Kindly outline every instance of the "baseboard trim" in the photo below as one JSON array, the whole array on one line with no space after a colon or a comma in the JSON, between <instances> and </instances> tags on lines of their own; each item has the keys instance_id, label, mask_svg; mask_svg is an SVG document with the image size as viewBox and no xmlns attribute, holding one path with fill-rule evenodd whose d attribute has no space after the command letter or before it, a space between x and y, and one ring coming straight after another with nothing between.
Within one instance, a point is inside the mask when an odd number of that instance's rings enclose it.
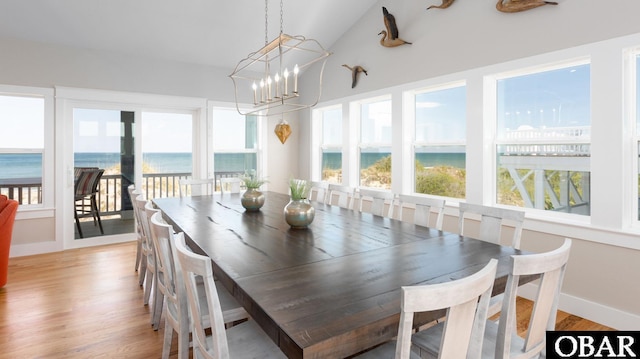
<instances>
[{"instance_id":1,"label":"baseboard trim","mask_svg":"<svg viewBox=\"0 0 640 359\"><path fill-rule=\"evenodd\" d=\"M10 245L10 257L18 257L32 255L48 253L55 252L63 250L61 243L54 241L50 241L46 242L40 242L25 244Z\"/></svg>"},{"instance_id":2,"label":"baseboard trim","mask_svg":"<svg viewBox=\"0 0 640 359\"><path fill-rule=\"evenodd\" d=\"M559 309L563 311L618 330L629 330L634 331L640 329L640 316L626 312L578 297L566 294L561 294L559 305ZM538 286L532 283L529 283L518 289L518 294L524 298L531 299L535 296Z\"/></svg>"}]
</instances>

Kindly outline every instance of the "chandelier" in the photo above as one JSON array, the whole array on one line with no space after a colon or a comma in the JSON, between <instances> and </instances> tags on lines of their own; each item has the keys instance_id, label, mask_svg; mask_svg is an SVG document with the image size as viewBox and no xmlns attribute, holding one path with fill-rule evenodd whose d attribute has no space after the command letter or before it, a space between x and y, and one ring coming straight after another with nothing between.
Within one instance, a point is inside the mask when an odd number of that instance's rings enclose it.
<instances>
[{"instance_id":1,"label":"chandelier","mask_svg":"<svg viewBox=\"0 0 640 359\"><path fill-rule=\"evenodd\" d=\"M255 115L266 116L279 115L312 107L319 101L322 87L322 77L327 58L331 53L326 50L315 39L308 39L303 36L291 36L283 32L283 0L280 1L280 34L274 39L268 42L268 0L265 0L265 46L239 61L230 77L233 80L236 106L238 111L241 115ZM299 85L303 79L302 75L305 69L318 61L322 61L318 79L313 79L312 75L304 76L304 81L308 83L317 82L318 90L316 96L312 93L303 97L309 102L302 103ZM304 89L313 89L310 85Z\"/></svg>"}]
</instances>

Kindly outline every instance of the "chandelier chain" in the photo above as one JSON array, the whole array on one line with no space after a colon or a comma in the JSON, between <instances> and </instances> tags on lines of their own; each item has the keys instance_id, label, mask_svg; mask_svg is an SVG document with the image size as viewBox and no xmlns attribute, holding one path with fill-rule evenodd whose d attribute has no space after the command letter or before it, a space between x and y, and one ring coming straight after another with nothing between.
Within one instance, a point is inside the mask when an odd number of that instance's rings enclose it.
<instances>
[{"instance_id":1,"label":"chandelier chain","mask_svg":"<svg viewBox=\"0 0 640 359\"><path fill-rule=\"evenodd\" d=\"M281 0L280 3L280 35L284 34L283 33L283 0Z\"/></svg>"},{"instance_id":2,"label":"chandelier chain","mask_svg":"<svg viewBox=\"0 0 640 359\"><path fill-rule=\"evenodd\" d=\"M268 0L265 0L265 45L268 44L268 5Z\"/></svg>"}]
</instances>

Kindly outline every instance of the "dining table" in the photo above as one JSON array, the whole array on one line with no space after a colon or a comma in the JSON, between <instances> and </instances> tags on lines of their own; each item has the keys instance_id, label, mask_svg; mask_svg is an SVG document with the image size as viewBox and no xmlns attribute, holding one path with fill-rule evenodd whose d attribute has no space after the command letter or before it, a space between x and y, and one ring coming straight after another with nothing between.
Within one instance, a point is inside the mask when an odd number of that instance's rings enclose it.
<instances>
[{"instance_id":1,"label":"dining table","mask_svg":"<svg viewBox=\"0 0 640 359\"><path fill-rule=\"evenodd\" d=\"M176 232L183 232L188 245L193 251L210 257L217 282L225 286L288 358L346 358L391 339L397 335L401 305L401 287L439 283L466 277L481 269L493 258L498 258L497 274L493 289L493 295L504 292L509 270L511 255L526 253L520 250L414 224L410 222L378 216L319 202L311 202L316 213L312 222L307 228L291 228L285 221L283 210L290 200L289 195L266 191L264 207L257 211L246 211L241 204L240 194L219 194L178 198L157 198L152 201ZM413 324L417 327L442 318L446 311L416 313ZM520 284L534 279L522 278Z\"/></svg>"}]
</instances>

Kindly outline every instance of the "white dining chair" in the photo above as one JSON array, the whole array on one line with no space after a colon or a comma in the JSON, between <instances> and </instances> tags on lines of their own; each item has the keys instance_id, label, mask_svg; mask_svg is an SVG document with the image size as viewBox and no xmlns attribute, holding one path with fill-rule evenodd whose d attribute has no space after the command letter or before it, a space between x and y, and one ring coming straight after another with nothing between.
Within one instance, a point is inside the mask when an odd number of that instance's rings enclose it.
<instances>
[{"instance_id":1,"label":"white dining chair","mask_svg":"<svg viewBox=\"0 0 640 359\"><path fill-rule=\"evenodd\" d=\"M214 180L211 178L198 179L189 178L185 179L179 179L179 195L181 198L187 196L210 195L214 194Z\"/></svg>"},{"instance_id":2,"label":"white dining chair","mask_svg":"<svg viewBox=\"0 0 640 359\"><path fill-rule=\"evenodd\" d=\"M497 323L490 320L480 323L486 327L482 343L482 359L504 358L538 358L544 351L546 344L546 331L555 330L558 301L572 243L571 239L565 239L564 243L557 249L544 253L525 255L512 255L510 259L510 271L507 281L501 313ZM533 309L523 336L519 336L516 319L516 300L518 293L520 276L540 276L537 293L533 299ZM422 351L435 355L440 351L432 338L443 330L443 322L437 325L419 332L413 336L412 343Z\"/></svg>"},{"instance_id":3,"label":"white dining chair","mask_svg":"<svg viewBox=\"0 0 640 359\"><path fill-rule=\"evenodd\" d=\"M143 224L144 232L146 235L146 239L149 243L150 247L152 247L155 261L154 266L155 269L152 284L153 303L151 313L152 318L151 322L154 330L158 330L161 319L161 314L163 309L164 297L164 293L163 289L164 283L164 268L160 260L156 243L155 236L151 228L151 220L152 216L161 211L153 206L153 203L149 200L147 200L141 213L141 219Z\"/></svg>"},{"instance_id":4,"label":"white dining chair","mask_svg":"<svg viewBox=\"0 0 640 359\"><path fill-rule=\"evenodd\" d=\"M438 230L442 230L444 213L445 201L444 199L440 199L422 196L401 194L397 196L399 201L398 208L398 219L404 220L404 210L408 207L413 207L413 215L410 220L412 223L423 226L434 228ZM431 219L434 214L436 216L435 221Z\"/></svg>"},{"instance_id":5,"label":"white dining chair","mask_svg":"<svg viewBox=\"0 0 640 359\"><path fill-rule=\"evenodd\" d=\"M181 268L183 281L185 285L190 310L192 314L193 344L194 357L210 359L225 358L286 358L284 354L279 348L253 320L244 321L225 330L223 312L214 277L210 258L192 252L186 245L184 238L181 233L175 237L176 256ZM207 323L211 326L211 336L206 333ZM211 319L207 322L201 319L206 317Z\"/></svg>"},{"instance_id":6,"label":"white dining chair","mask_svg":"<svg viewBox=\"0 0 640 359\"><path fill-rule=\"evenodd\" d=\"M329 186L328 182L320 181L312 181L311 183L310 200L319 202L323 203L327 203L327 198L329 194Z\"/></svg>"},{"instance_id":7,"label":"white dining chair","mask_svg":"<svg viewBox=\"0 0 640 359\"><path fill-rule=\"evenodd\" d=\"M520 249L520 244L525 213L521 211L503 208L461 202L459 205L459 230L461 235L469 235L466 224L469 217L480 217L480 221L479 234L470 236L478 239L498 244L501 244L502 229L507 225L513 226L513 235L508 245L512 246L513 248Z\"/></svg>"},{"instance_id":8,"label":"white dining chair","mask_svg":"<svg viewBox=\"0 0 640 359\"><path fill-rule=\"evenodd\" d=\"M481 344L484 333L484 325L478 325L487 321L487 311L489 299L494 284L497 267L497 260L492 258L483 269L469 276L456 280L435 284L428 285L406 286L401 288L401 312L397 339L384 344L357 357L361 359L373 358L420 358L418 353L411 350L414 314L420 312L446 309L446 321L438 325L443 329L436 335L431 335L425 339L438 348L437 358L448 359L456 359L477 358L482 350Z\"/></svg>"},{"instance_id":9,"label":"white dining chair","mask_svg":"<svg viewBox=\"0 0 640 359\"><path fill-rule=\"evenodd\" d=\"M504 244L509 245L516 249L520 249L521 238L525 213L521 211L503 208L461 202L459 205L459 230L461 235L469 235L474 238L493 243L502 244L502 234L503 228L509 225L513 227L513 233L509 242ZM498 294L492 298L489 309L489 316L497 314L502 306L503 294ZM479 217L479 230L478 235L470 235L468 232L467 220L473 217Z\"/></svg>"},{"instance_id":10,"label":"white dining chair","mask_svg":"<svg viewBox=\"0 0 640 359\"><path fill-rule=\"evenodd\" d=\"M352 209L352 202L354 194L355 189L351 187L337 184L329 184L328 187L329 193L327 203L332 205L336 205L340 207L348 209Z\"/></svg>"},{"instance_id":11,"label":"white dining chair","mask_svg":"<svg viewBox=\"0 0 640 359\"><path fill-rule=\"evenodd\" d=\"M138 271L140 266L142 256L141 243L141 224L139 218L138 209L135 203L135 198L143 193L136 190L134 185L128 185L127 189L129 196L130 202L133 208L134 218L134 223L136 238L136 253L135 270Z\"/></svg>"},{"instance_id":12,"label":"white dining chair","mask_svg":"<svg viewBox=\"0 0 640 359\"><path fill-rule=\"evenodd\" d=\"M393 214L395 196L392 192L388 191L365 189L360 189L358 192L358 206L357 204L358 211L371 213L377 216L387 217L391 218Z\"/></svg>"},{"instance_id":13,"label":"white dining chair","mask_svg":"<svg viewBox=\"0 0 640 359\"><path fill-rule=\"evenodd\" d=\"M160 287L163 292L163 296L166 302L164 338L162 359L168 359L170 352L174 332L178 333L178 358L189 358L189 335L191 331L190 321L201 321L206 329L211 326L209 312L199 312L195 318L189 315L189 304L181 265L177 258L176 242L184 241L184 234L180 232L174 234L174 229L162 219L162 215L160 211L151 217L151 228L159 259L158 271ZM222 315L222 325L248 319L249 315L223 286L217 286L217 295L220 300ZM199 281L196 285L199 291L203 291L203 282ZM198 299L203 301L203 296Z\"/></svg>"},{"instance_id":14,"label":"white dining chair","mask_svg":"<svg viewBox=\"0 0 640 359\"><path fill-rule=\"evenodd\" d=\"M140 194L135 200L135 205L138 209L142 229L141 234L141 247L145 270L141 270L139 273L139 282L143 284L144 289L143 300L143 305L148 305L152 292L158 290L157 279L155 250L151 239L147 216L145 211L145 207L147 204L147 200ZM154 322L155 317L154 312L159 309L154 305L151 306L151 321L154 330L158 330L160 321ZM154 298L157 296L155 293Z\"/></svg>"},{"instance_id":15,"label":"white dining chair","mask_svg":"<svg viewBox=\"0 0 640 359\"><path fill-rule=\"evenodd\" d=\"M242 181L240 178L236 177L221 177L220 180L220 186L221 192L222 194L227 193L233 194L236 193L240 193L241 189Z\"/></svg>"}]
</instances>

